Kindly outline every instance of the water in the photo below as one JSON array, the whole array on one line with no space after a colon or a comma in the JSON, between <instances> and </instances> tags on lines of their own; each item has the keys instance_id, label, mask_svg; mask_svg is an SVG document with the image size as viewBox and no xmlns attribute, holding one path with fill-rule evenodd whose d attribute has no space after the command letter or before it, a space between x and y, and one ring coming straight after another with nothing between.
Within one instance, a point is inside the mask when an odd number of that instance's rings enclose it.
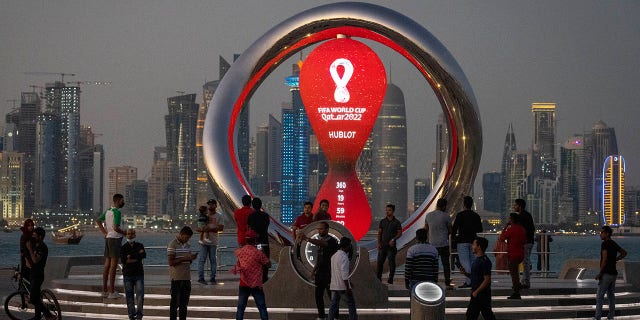
<instances>
[{"instance_id":1,"label":"water","mask_svg":"<svg viewBox=\"0 0 640 320\"><path fill-rule=\"evenodd\" d=\"M600 245L601 241L598 235L553 235L553 241L550 245L551 249L550 264L551 271L559 272L567 259L575 258L592 259L600 259ZM49 256L88 255L102 255L104 248L104 238L100 233L94 232L86 234L79 245L62 245L53 243L48 233L45 241L49 248ZM147 257L144 265L167 265L166 245L174 238L177 233L155 232L144 232L139 230L136 239L147 247ZM19 245L20 231L10 233L0 233L0 268L4 268L19 265ZM219 243L221 264L230 265L234 264L233 250L236 246L236 234L226 233L220 237ZM640 261L640 252L637 248L640 237L630 236L621 236L617 238L614 233L613 239L628 252L627 261ZM194 234L190 242L194 251L199 249L197 242L198 234ZM496 235L486 235L489 241L489 249L493 248L496 239ZM535 269L537 257L532 253L532 263ZM488 255L493 261L493 253Z\"/></svg>"}]
</instances>

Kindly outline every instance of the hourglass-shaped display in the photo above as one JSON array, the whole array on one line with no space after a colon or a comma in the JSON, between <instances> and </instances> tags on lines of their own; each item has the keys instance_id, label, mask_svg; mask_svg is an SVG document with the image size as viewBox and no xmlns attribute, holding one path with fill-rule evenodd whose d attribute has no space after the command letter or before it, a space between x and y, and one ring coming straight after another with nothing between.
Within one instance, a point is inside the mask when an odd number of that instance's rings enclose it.
<instances>
[{"instance_id":1,"label":"hourglass-shaped display","mask_svg":"<svg viewBox=\"0 0 640 320\"><path fill-rule=\"evenodd\" d=\"M344 225L351 231L355 239L360 240L369 229L372 213L362 186L357 176L355 168L357 160L372 130L384 99L386 88L386 75L383 64L374 51L361 42L347 38L338 38L321 44L309 54L301 69L300 76L300 93L312 127L329 164L329 172L316 197L316 202L326 198L330 203L329 211L333 220Z\"/></svg>"}]
</instances>

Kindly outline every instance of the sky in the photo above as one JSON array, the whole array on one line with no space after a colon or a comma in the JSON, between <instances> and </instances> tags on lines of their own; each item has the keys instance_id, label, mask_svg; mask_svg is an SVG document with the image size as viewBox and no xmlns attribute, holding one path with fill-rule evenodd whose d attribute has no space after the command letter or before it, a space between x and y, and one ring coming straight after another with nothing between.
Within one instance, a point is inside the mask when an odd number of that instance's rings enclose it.
<instances>
[{"instance_id":1,"label":"sky","mask_svg":"<svg viewBox=\"0 0 640 320\"><path fill-rule=\"evenodd\" d=\"M0 0L0 114L7 114L22 91L31 91L30 85L41 86L60 79L60 75L28 75L29 72L74 73L64 81L111 81L109 86L81 85L81 122L100 134L96 142L105 145L107 167L125 165L137 166L139 179L146 179L150 173L154 146L165 145L164 115L168 113L167 97L196 92L201 102L202 85L207 81L218 79L218 56L231 61L234 53L240 53L268 30L284 20L302 11L334 1L298 0L170 1L166 0L112 1L87 0L21 1ZM483 129L483 153L476 185L476 196L481 194L481 173L499 170L508 125L513 123L518 149L525 150L531 146L532 118L530 107L533 102L556 102L557 143L562 144L573 134L587 131L599 120L616 129L619 151L626 159L627 186L640 186L640 139L637 135L640 103L640 2L576 0L560 1L459 1L400 0L396 1L368 1L397 11L425 27L450 51L468 78L478 103ZM425 177L435 156L435 125L441 108L428 84L406 60L386 47L369 43L382 58L391 81L404 91L408 119L409 179ZM267 121L269 112L280 120L280 106L291 97L282 80L291 73L291 65L298 59L298 54L272 72L251 99L251 136L257 126ZM303 58L312 49L302 51Z\"/></svg>"}]
</instances>

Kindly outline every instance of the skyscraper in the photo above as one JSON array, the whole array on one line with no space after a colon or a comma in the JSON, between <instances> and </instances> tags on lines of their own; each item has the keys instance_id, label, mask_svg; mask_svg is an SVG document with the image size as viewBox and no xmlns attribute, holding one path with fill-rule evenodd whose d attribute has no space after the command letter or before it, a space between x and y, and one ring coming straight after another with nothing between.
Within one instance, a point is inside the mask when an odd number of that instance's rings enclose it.
<instances>
[{"instance_id":1,"label":"skyscraper","mask_svg":"<svg viewBox=\"0 0 640 320\"><path fill-rule=\"evenodd\" d=\"M168 160L173 164L174 177L176 178L174 184L176 193L174 218L178 216L192 212L196 207L197 192L196 185L198 171L197 166L196 135L198 112L199 107L195 100L197 94L189 94L167 98L169 114L165 116L167 151Z\"/></svg>"},{"instance_id":2,"label":"skyscraper","mask_svg":"<svg viewBox=\"0 0 640 320\"><path fill-rule=\"evenodd\" d=\"M602 121L598 121L593 125L591 134L585 142L591 154L592 165L590 183L592 200L591 205L592 210L601 212L603 205L602 191L603 182L602 167L605 160L608 156L618 154L617 141L614 128L609 127Z\"/></svg>"},{"instance_id":3,"label":"skyscraper","mask_svg":"<svg viewBox=\"0 0 640 320\"><path fill-rule=\"evenodd\" d=\"M587 157L583 135L575 135L567 139L567 140L560 149L559 204L558 212L559 214L559 222L572 223L579 221L583 221L589 207L587 200L588 187L587 180L590 164Z\"/></svg>"},{"instance_id":4,"label":"skyscraper","mask_svg":"<svg viewBox=\"0 0 640 320\"><path fill-rule=\"evenodd\" d=\"M602 173L603 179L603 204L602 215L604 224L617 226L625 224L624 185L626 165L624 158L620 155L610 155L605 159Z\"/></svg>"},{"instance_id":5,"label":"skyscraper","mask_svg":"<svg viewBox=\"0 0 640 320\"><path fill-rule=\"evenodd\" d=\"M289 88L291 95L291 109L282 108L282 159L281 198L281 221L286 224L293 224L293 219L301 213L303 208L303 203L309 199L308 189L309 173L309 139L311 128L300 94L299 83L300 66L301 62L292 65L292 75L285 79L285 83Z\"/></svg>"},{"instance_id":6,"label":"skyscraper","mask_svg":"<svg viewBox=\"0 0 640 320\"><path fill-rule=\"evenodd\" d=\"M10 224L14 226L21 225L24 218L24 210L23 206L24 201L23 196L24 181L23 174L24 170L23 165L23 158L24 154L17 152L5 151L0 153L0 178L0 207L2 211L2 218Z\"/></svg>"},{"instance_id":7,"label":"skyscraper","mask_svg":"<svg viewBox=\"0 0 640 320\"><path fill-rule=\"evenodd\" d=\"M80 210L86 213L98 213L102 212L103 201L104 161L104 154L102 145L95 145L95 135L90 126L81 126L79 144L79 152L78 156L79 162L79 174Z\"/></svg>"},{"instance_id":8,"label":"skyscraper","mask_svg":"<svg viewBox=\"0 0 640 320\"><path fill-rule=\"evenodd\" d=\"M428 179L414 179L414 199L413 203L414 207L413 206L412 210L417 210L419 206L423 204L427 197L431 189Z\"/></svg>"},{"instance_id":9,"label":"skyscraper","mask_svg":"<svg viewBox=\"0 0 640 320\"><path fill-rule=\"evenodd\" d=\"M532 146L534 158L534 164L533 173L537 178L556 180L555 138L555 117L556 103L533 103L531 107L533 118L533 144Z\"/></svg>"},{"instance_id":10,"label":"skyscraper","mask_svg":"<svg viewBox=\"0 0 640 320\"><path fill-rule=\"evenodd\" d=\"M145 215L147 214L148 194L148 185L147 181L143 180L133 180L131 183L125 186L125 191L124 195L127 202L128 213L129 212L133 214Z\"/></svg>"},{"instance_id":11,"label":"skyscraper","mask_svg":"<svg viewBox=\"0 0 640 320\"><path fill-rule=\"evenodd\" d=\"M503 205L503 201L504 197L502 193L502 174L499 172L489 172L483 174L482 184L483 188L483 195L484 199L483 206L484 210L488 211L497 212L501 212Z\"/></svg>"},{"instance_id":12,"label":"skyscraper","mask_svg":"<svg viewBox=\"0 0 640 320\"><path fill-rule=\"evenodd\" d=\"M517 150L515 135L513 129L512 124L509 124L508 130L505 139L501 168L501 205L498 212L502 214L503 221L506 217L507 212L511 207L516 198L512 198L513 194L512 190L509 188L513 185L507 180L511 177L512 171L511 167L514 163L512 161L512 156Z\"/></svg>"},{"instance_id":13,"label":"skyscraper","mask_svg":"<svg viewBox=\"0 0 640 320\"><path fill-rule=\"evenodd\" d=\"M174 164L169 160L166 147L155 147L153 163L150 176L148 180L148 194L147 215L159 216L175 212L175 204L173 200L175 197L175 188L172 182L176 180L173 170Z\"/></svg>"},{"instance_id":14,"label":"skyscraper","mask_svg":"<svg viewBox=\"0 0 640 320\"><path fill-rule=\"evenodd\" d=\"M80 87L68 87L63 83L57 81L46 85L46 103L45 110L38 117L37 133L38 139L36 170L36 202L39 207L72 210L79 209L79 146L80 124Z\"/></svg>"},{"instance_id":15,"label":"skyscraper","mask_svg":"<svg viewBox=\"0 0 640 320\"><path fill-rule=\"evenodd\" d=\"M449 135L447 126L445 122L444 116L445 115L441 113L438 117L438 121L436 125L436 152L435 171L439 175L442 169L447 158L449 144L448 140Z\"/></svg>"},{"instance_id":16,"label":"skyscraper","mask_svg":"<svg viewBox=\"0 0 640 320\"><path fill-rule=\"evenodd\" d=\"M384 210L387 203L395 204L396 208L395 214L401 221L406 218L407 214L408 195L407 190L407 136L405 102L402 90L394 84L388 83L386 93L379 115L373 129L374 134L373 145L372 176L373 204L372 208L373 221L381 220L385 215Z\"/></svg>"}]
</instances>

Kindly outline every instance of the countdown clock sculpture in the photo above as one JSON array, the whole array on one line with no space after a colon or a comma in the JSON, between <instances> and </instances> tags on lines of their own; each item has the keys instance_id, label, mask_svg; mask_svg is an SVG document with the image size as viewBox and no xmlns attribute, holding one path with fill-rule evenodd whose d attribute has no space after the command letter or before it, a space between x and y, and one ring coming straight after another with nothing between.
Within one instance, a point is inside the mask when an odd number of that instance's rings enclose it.
<instances>
[{"instance_id":1,"label":"countdown clock sculpture","mask_svg":"<svg viewBox=\"0 0 640 320\"><path fill-rule=\"evenodd\" d=\"M274 69L288 58L307 46L343 37L354 39L362 38L377 42L392 49L405 58L422 74L440 103L445 117L449 135L448 155L434 187L424 203L403 222L403 235L396 243L403 248L414 238L415 230L423 227L425 213L435 208L435 200L442 197L448 198L451 208L460 207L462 196L470 193L477 173L482 149L482 137L479 111L471 88L462 70L450 53L437 39L422 26L405 16L388 8L372 4L344 2L321 6L300 13L280 23L254 42L235 62L220 83L211 101L205 122L203 142L205 159L214 192L222 207L229 211L241 206L240 200L243 194L254 195L238 163L236 144L237 119L242 107L261 83ZM290 230L274 218L269 229L273 246L291 244ZM333 98L344 101L348 97L340 84L347 78L343 70L350 68L346 61L336 61L336 71ZM376 244L374 240L358 244L369 250L371 261L377 258ZM361 222L369 226L370 220Z\"/></svg>"}]
</instances>

